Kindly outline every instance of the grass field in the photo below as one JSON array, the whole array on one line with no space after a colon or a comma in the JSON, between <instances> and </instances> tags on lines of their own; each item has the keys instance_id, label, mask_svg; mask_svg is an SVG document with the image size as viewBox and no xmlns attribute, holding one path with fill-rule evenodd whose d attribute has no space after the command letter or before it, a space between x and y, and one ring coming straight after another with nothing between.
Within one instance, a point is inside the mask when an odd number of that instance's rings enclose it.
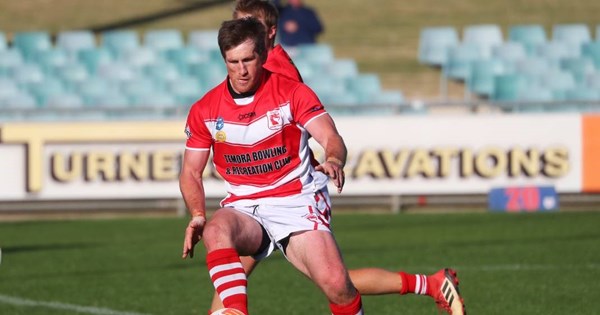
<instances>
[{"instance_id":1,"label":"grass field","mask_svg":"<svg viewBox=\"0 0 600 315\"><path fill-rule=\"evenodd\" d=\"M600 212L571 213L523 214L518 215L475 213L466 214L340 215L335 218L335 230L347 263L352 268L375 266L393 270L430 273L445 265L458 269L463 294L471 314L598 314L598 307L594 302L600 290ZM2 249L2 262L0 266L0 314L202 314L206 314L211 289L201 251L193 260L182 260L180 256L183 229L188 221L184 218L127 219L9 222L0 223L0 245ZM250 309L253 314L328 314L327 303L318 291L288 264L281 255L277 254L264 261L250 281ZM437 314L433 302L426 297L393 295L364 298L366 314Z\"/></svg>"},{"instance_id":2,"label":"grass field","mask_svg":"<svg viewBox=\"0 0 600 315\"><path fill-rule=\"evenodd\" d=\"M428 26L455 26L460 32L465 25L491 23L500 25L506 34L510 25L529 23L542 24L550 35L552 25L559 23L584 23L593 29L599 23L600 1L578 0L452 0L448 1L430 0L415 1L405 0L380 0L374 1L352 0L331 0L325 1L305 0L306 3L316 8L327 29L319 40L334 46L336 57L357 59L361 72L375 72L379 74L386 88L402 90L407 97L430 99L439 95L439 72L419 64L417 60L418 39L421 28ZM61 30L87 28L150 14L165 9L175 8L192 0L105 0L101 1L81 0L36 0L18 1L0 0L0 30L9 33L27 30L47 30L55 33ZM231 5L227 3L204 11L196 12L141 25L136 29L175 28L187 31L194 29L217 28L221 21L231 17ZM452 84L450 90L452 98L462 97L462 85Z\"/></svg>"}]
</instances>

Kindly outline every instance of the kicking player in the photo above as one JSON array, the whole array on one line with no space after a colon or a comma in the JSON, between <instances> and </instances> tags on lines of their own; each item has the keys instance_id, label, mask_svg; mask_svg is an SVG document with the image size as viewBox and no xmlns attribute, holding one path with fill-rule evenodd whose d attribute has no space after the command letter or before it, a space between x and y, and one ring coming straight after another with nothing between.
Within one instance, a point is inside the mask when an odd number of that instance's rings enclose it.
<instances>
[{"instance_id":1,"label":"kicking player","mask_svg":"<svg viewBox=\"0 0 600 315\"><path fill-rule=\"evenodd\" d=\"M455 315L465 314L464 304L458 290L458 280L455 272L451 269L443 269L431 275L411 274L403 272L395 272L377 268L364 268L360 269L349 270L350 279L361 295L406 294L412 293L431 296L440 309ZM233 18L237 19L249 17L255 17L262 23L267 32L266 45L268 52L268 56L263 68L273 73L277 73L293 80L302 82L301 76L288 54L281 45L275 45L275 39L277 31L278 12L274 5L266 1L256 0L237 0L233 14ZM252 256L241 256L241 260L245 273L249 276L258 263ZM224 307L216 291L212 299L211 311Z\"/></svg>"}]
</instances>

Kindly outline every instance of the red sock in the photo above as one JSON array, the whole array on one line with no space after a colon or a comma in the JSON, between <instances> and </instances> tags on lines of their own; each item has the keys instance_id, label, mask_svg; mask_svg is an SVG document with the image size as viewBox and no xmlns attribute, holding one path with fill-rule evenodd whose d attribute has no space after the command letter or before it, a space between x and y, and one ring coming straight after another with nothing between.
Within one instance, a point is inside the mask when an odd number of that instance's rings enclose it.
<instances>
[{"instance_id":1,"label":"red sock","mask_svg":"<svg viewBox=\"0 0 600 315\"><path fill-rule=\"evenodd\" d=\"M212 282L223 303L226 308L234 308L248 314L247 297L247 279L237 252L232 248L227 248L213 251L207 254L206 260Z\"/></svg>"},{"instance_id":2,"label":"red sock","mask_svg":"<svg viewBox=\"0 0 600 315\"><path fill-rule=\"evenodd\" d=\"M423 295L427 293L427 289L428 285L427 276L419 274L410 274L403 272L399 272L402 279L402 288L400 294L405 295L403 294L412 293L419 294Z\"/></svg>"},{"instance_id":3,"label":"red sock","mask_svg":"<svg viewBox=\"0 0 600 315\"><path fill-rule=\"evenodd\" d=\"M340 305L332 303L329 304L332 315L363 315L362 304L361 297L358 291L355 299L350 303L346 305Z\"/></svg>"}]
</instances>

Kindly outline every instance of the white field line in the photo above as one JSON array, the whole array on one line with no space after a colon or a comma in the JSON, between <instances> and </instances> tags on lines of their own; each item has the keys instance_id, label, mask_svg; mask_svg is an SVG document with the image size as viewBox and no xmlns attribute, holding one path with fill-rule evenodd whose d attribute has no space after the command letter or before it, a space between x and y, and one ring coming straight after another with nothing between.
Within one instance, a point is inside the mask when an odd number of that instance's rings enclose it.
<instances>
[{"instance_id":1,"label":"white field line","mask_svg":"<svg viewBox=\"0 0 600 315\"><path fill-rule=\"evenodd\" d=\"M51 302L39 301L4 295L0 293L0 303L9 304L20 306L35 307L41 307L53 309L64 310L88 314L103 315L149 315L147 314L132 312L120 311L104 308L85 306L70 304L58 302Z\"/></svg>"}]
</instances>

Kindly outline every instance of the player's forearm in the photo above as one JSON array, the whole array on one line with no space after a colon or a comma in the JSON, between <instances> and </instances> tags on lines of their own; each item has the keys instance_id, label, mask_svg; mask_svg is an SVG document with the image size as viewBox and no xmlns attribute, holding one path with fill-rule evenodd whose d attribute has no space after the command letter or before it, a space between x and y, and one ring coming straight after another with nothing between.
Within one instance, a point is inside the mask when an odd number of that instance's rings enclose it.
<instances>
[{"instance_id":1,"label":"player's forearm","mask_svg":"<svg viewBox=\"0 0 600 315\"><path fill-rule=\"evenodd\" d=\"M346 163L347 154L347 150L344 142L342 138L338 133L329 137L325 146L325 161L335 163L343 167Z\"/></svg>"},{"instance_id":2,"label":"player's forearm","mask_svg":"<svg viewBox=\"0 0 600 315\"><path fill-rule=\"evenodd\" d=\"M205 193L201 177L197 178L190 174L182 174L180 177L180 189L188 210L191 216L206 216L205 205Z\"/></svg>"}]
</instances>

